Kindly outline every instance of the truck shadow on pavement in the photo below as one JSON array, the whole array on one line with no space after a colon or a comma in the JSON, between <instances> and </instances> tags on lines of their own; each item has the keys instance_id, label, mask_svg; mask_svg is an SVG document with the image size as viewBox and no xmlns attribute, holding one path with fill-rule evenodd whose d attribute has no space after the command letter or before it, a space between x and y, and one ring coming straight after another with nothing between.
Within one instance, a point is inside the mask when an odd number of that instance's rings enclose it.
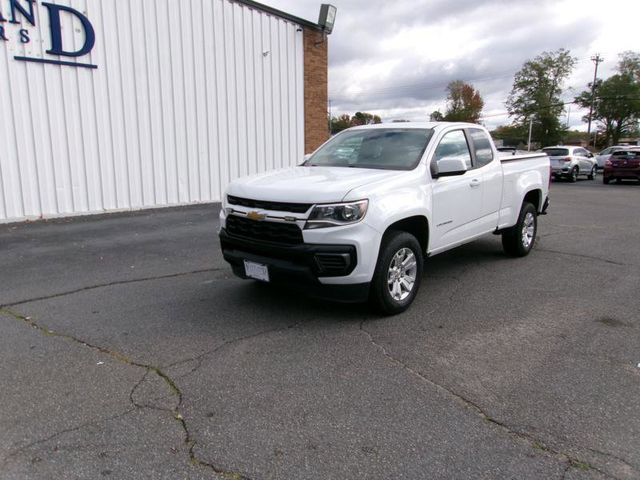
<instances>
[{"instance_id":1,"label":"truck shadow on pavement","mask_svg":"<svg viewBox=\"0 0 640 480\"><path fill-rule=\"evenodd\" d=\"M243 309L251 306L260 308L264 316L284 315L291 318L310 319L321 319L342 322L355 322L384 318L366 303L361 304L343 303L315 298L298 291L293 291L285 286L276 284L267 284L256 281L243 281L236 288L234 298L227 298L225 302L235 302ZM469 270L490 268L493 263L518 261L508 257L503 253L499 237L487 237L425 260L423 282L417 300L422 300L416 308L427 308L434 303L433 298L443 293L438 286L438 278L457 278ZM216 297L215 302L220 302Z\"/></svg>"}]
</instances>

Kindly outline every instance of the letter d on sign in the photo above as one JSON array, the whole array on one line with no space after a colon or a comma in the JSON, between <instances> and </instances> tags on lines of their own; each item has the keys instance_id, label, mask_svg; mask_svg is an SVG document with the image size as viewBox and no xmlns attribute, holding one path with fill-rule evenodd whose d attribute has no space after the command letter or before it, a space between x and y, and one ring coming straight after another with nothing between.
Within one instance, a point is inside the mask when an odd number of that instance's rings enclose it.
<instances>
[{"instance_id":1,"label":"letter d on sign","mask_svg":"<svg viewBox=\"0 0 640 480\"><path fill-rule=\"evenodd\" d=\"M42 2L42 5L48 9L50 22L51 40L51 49L46 51L47 54L71 57L79 57L90 53L95 44L95 32L91 23L83 14L72 8L65 6ZM85 42L82 48L76 51L67 51L63 49L61 20L60 13L65 12L75 16L82 24L85 34Z\"/></svg>"}]
</instances>

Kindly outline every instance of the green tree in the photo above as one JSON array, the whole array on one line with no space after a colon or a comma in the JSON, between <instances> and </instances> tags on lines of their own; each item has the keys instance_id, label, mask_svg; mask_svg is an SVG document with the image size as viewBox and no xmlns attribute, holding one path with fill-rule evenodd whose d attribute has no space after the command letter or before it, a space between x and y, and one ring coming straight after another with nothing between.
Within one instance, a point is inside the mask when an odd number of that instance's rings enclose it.
<instances>
[{"instance_id":1,"label":"green tree","mask_svg":"<svg viewBox=\"0 0 640 480\"><path fill-rule=\"evenodd\" d=\"M479 123L482 110L484 106L484 102L479 92L471 85L460 80L450 82L447 88L448 95L447 98L447 109L443 119L446 121L458 121L475 123Z\"/></svg>"},{"instance_id":2,"label":"green tree","mask_svg":"<svg viewBox=\"0 0 640 480\"><path fill-rule=\"evenodd\" d=\"M623 75L629 75L634 78L636 82L640 82L640 52L626 51L619 55L619 59L618 68L619 73Z\"/></svg>"},{"instance_id":3,"label":"green tree","mask_svg":"<svg viewBox=\"0 0 640 480\"><path fill-rule=\"evenodd\" d=\"M332 117L330 121L331 129L331 133L334 134L338 133L348 128L356 126L382 123L381 119L378 115L374 115L366 112L356 112L352 117L348 114L343 114L338 117Z\"/></svg>"},{"instance_id":4,"label":"green tree","mask_svg":"<svg viewBox=\"0 0 640 480\"><path fill-rule=\"evenodd\" d=\"M430 114L430 121L435 122L445 121L444 120L444 116L438 109Z\"/></svg>"},{"instance_id":5,"label":"green tree","mask_svg":"<svg viewBox=\"0 0 640 480\"><path fill-rule=\"evenodd\" d=\"M356 126L374 124L378 124L382 123L380 116L375 115L365 112L356 112L351 119L351 126Z\"/></svg>"},{"instance_id":6,"label":"green tree","mask_svg":"<svg viewBox=\"0 0 640 480\"><path fill-rule=\"evenodd\" d=\"M515 124L516 125L499 126L490 133L495 140L503 140L504 146L512 146L516 147L520 145L526 145L528 138L528 131L524 126Z\"/></svg>"},{"instance_id":7,"label":"green tree","mask_svg":"<svg viewBox=\"0 0 640 480\"><path fill-rule=\"evenodd\" d=\"M330 122L331 128L331 133L336 134L350 127L351 125L351 117L347 114L343 114L338 117L332 117Z\"/></svg>"},{"instance_id":8,"label":"green tree","mask_svg":"<svg viewBox=\"0 0 640 480\"><path fill-rule=\"evenodd\" d=\"M616 74L603 81L598 81L594 106L593 117L598 123L599 129L604 136L606 145L617 144L622 137L633 134L636 130L638 121L640 117L640 82L636 81L630 74ZM592 99L591 84L588 90L583 91L575 100L583 108L589 108Z\"/></svg>"},{"instance_id":9,"label":"green tree","mask_svg":"<svg viewBox=\"0 0 640 480\"><path fill-rule=\"evenodd\" d=\"M561 139L565 128L560 118L564 110L564 106L561 97L563 84L574 68L576 60L568 50L560 49L554 52L544 52L532 60L527 61L515 76L512 90L508 97L506 104L509 114L513 117L516 124L528 127L530 121L533 121L533 138L545 146L558 143Z\"/></svg>"},{"instance_id":10,"label":"green tree","mask_svg":"<svg viewBox=\"0 0 640 480\"><path fill-rule=\"evenodd\" d=\"M605 140L605 145L618 144L621 137L634 135L637 131L640 118L640 53L629 51L621 53L617 67L618 73L603 81L597 79L593 117L598 124L598 128ZM591 84L589 84L588 89L580 93L574 100L583 108L589 108L592 100Z\"/></svg>"}]
</instances>

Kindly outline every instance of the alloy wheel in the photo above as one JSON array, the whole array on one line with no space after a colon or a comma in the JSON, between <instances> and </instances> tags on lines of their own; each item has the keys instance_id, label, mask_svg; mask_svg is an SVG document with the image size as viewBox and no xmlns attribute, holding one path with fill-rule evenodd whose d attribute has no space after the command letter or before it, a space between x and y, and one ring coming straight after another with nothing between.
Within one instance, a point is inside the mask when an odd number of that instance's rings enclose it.
<instances>
[{"instance_id":1,"label":"alloy wheel","mask_svg":"<svg viewBox=\"0 0 640 480\"><path fill-rule=\"evenodd\" d=\"M387 276L388 288L391 297L396 301L403 301L410 295L414 287L418 270L416 257L413 251L408 248L401 248L394 256L390 263Z\"/></svg>"},{"instance_id":2,"label":"alloy wheel","mask_svg":"<svg viewBox=\"0 0 640 480\"><path fill-rule=\"evenodd\" d=\"M522 233L522 244L525 249L529 249L533 241L535 233L535 219L534 214L530 212L526 214L523 222Z\"/></svg>"}]
</instances>

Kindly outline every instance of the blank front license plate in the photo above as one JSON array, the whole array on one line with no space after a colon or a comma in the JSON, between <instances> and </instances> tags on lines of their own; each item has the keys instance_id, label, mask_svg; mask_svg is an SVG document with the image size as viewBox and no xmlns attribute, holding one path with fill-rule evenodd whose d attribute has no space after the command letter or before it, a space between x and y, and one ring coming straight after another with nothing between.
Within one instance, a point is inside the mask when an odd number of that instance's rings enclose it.
<instances>
[{"instance_id":1,"label":"blank front license plate","mask_svg":"<svg viewBox=\"0 0 640 480\"><path fill-rule=\"evenodd\" d=\"M244 260L246 276L254 279L266 282L270 282L269 276L268 267L265 265L252 262Z\"/></svg>"}]
</instances>

